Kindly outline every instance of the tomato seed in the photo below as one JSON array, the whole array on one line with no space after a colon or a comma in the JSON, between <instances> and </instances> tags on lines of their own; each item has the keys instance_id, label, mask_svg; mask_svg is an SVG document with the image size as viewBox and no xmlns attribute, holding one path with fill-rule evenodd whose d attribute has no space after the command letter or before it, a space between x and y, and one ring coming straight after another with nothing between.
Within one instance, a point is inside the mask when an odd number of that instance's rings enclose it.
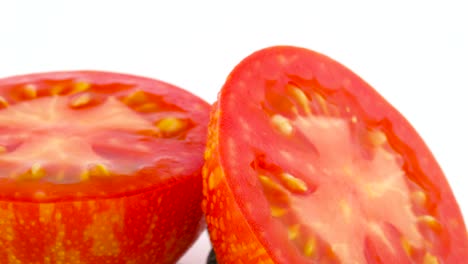
<instances>
[{"instance_id":1,"label":"tomato seed","mask_svg":"<svg viewBox=\"0 0 468 264\"><path fill-rule=\"evenodd\" d=\"M300 226L297 224L293 225L292 225L288 227L288 236L289 240L294 240L298 237L299 233Z\"/></svg>"},{"instance_id":2,"label":"tomato seed","mask_svg":"<svg viewBox=\"0 0 468 264\"><path fill-rule=\"evenodd\" d=\"M36 86L32 84L29 84L23 87L23 92L24 96L28 99L33 99L37 97L37 90Z\"/></svg>"},{"instance_id":3,"label":"tomato seed","mask_svg":"<svg viewBox=\"0 0 468 264\"><path fill-rule=\"evenodd\" d=\"M344 216L345 219L348 220L350 219L352 211L352 209L348 202L345 200L341 200L339 204L342 212Z\"/></svg>"},{"instance_id":4,"label":"tomato seed","mask_svg":"<svg viewBox=\"0 0 468 264\"><path fill-rule=\"evenodd\" d=\"M441 226L437 219L434 217L429 215L426 215L418 217L418 220L425 224L433 230L435 231L439 231L441 228Z\"/></svg>"},{"instance_id":5,"label":"tomato seed","mask_svg":"<svg viewBox=\"0 0 468 264\"><path fill-rule=\"evenodd\" d=\"M271 121L274 127L281 133L285 135L290 135L292 132L293 128L291 124L290 120L281 115L277 114L276 114L271 117Z\"/></svg>"},{"instance_id":6,"label":"tomato seed","mask_svg":"<svg viewBox=\"0 0 468 264\"><path fill-rule=\"evenodd\" d=\"M408 255L406 256L411 256L412 254L413 249L411 245L408 240L404 237L401 238L401 243L402 247L406 253Z\"/></svg>"},{"instance_id":7,"label":"tomato seed","mask_svg":"<svg viewBox=\"0 0 468 264\"><path fill-rule=\"evenodd\" d=\"M136 111L145 113L154 112L155 112L160 109L159 108L157 104L153 103L145 103L135 108Z\"/></svg>"},{"instance_id":8,"label":"tomato seed","mask_svg":"<svg viewBox=\"0 0 468 264\"><path fill-rule=\"evenodd\" d=\"M411 198L414 203L420 206L425 206L425 205L427 201L427 195L422 191L416 191L411 194Z\"/></svg>"},{"instance_id":9,"label":"tomato seed","mask_svg":"<svg viewBox=\"0 0 468 264\"><path fill-rule=\"evenodd\" d=\"M315 238L312 237L308 239L304 246L303 251L304 255L308 257L312 257L315 255L316 251L317 243Z\"/></svg>"},{"instance_id":10,"label":"tomato seed","mask_svg":"<svg viewBox=\"0 0 468 264\"><path fill-rule=\"evenodd\" d=\"M283 208L275 206L271 206L270 208L271 212L271 215L274 217L281 217L285 215L287 211L285 208Z\"/></svg>"},{"instance_id":11,"label":"tomato seed","mask_svg":"<svg viewBox=\"0 0 468 264\"><path fill-rule=\"evenodd\" d=\"M424 259L423 264L439 264L439 262L437 258L428 252L427 252L424 257Z\"/></svg>"},{"instance_id":12,"label":"tomato seed","mask_svg":"<svg viewBox=\"0 0 468 264\"><path fill-rule=\"evenodd\" d=\"M149 101L146 95L143 91L137 90L139 91L136 91L124 98L123 99L122 101L126 104L130 106L133 106L143 104L148 102Z\"/></svg>"},{"instance_id":13,"label":"tomato seed","mask_svg":"<svg viewBox=\"0 0 468 264\"><path fill-rule=\"evenodd\" d=\"M168 135L173 135L179 132L187 126L187 122L178 118L172 117L167 117L158 121L156 125L159 129L161 131L165 134Z\"/></svg>"},{"instance_id":14,"label":"tomato seed","mask_svg":"<svg viewBox=\"0 0 468 264\"><path fill-rule=\"evenodd\" d=\"M69 93L72 94L78 93L89 90L91 86L91 84L87 82L81 81L76 83L75 82L73 90Z\"/></svg>"},{"instance_id":15,"label":"tomato seed","mask_svg":"<svg viewBox=\"0 0 468 264\"><path fill-rule=\"evenodd\" d=\"M76 97L71 101L70 106L74 108L82 107L91 102L91 95L88 93L84 93L77 97Z\"/></svg>"},{"instance_id":16,"label":"tomato seed","mask_svg":"<svg viewBox=\"0 0 468 264\"><path fill-rule=\"evenodd\" d=\"M372 130L374 131L368 131L368 137L370 141L371 144L375 147L379 147L386 143L387 142L387 138L385 134L381 131L377 130ZM357 122L357 119L356 120Z\"/></svg>"},{"instance_id":17,"label":"tomato seed","mask_svg":"<svg viewBox=\"0 0 468 264\"><path fill-rule=\"evenodd\" d=\"M40 166L42 165L38 163L35 163L31 168L31 178L36 180L44 177L46 173L44 169Z\"/></svg>"},{"instance_id":18,"label":"tomato seed","mask_svg":"<svg viewBox=\"0 0 468 264\"><path fill-rule=\"evenodd\" d=\"M315 96L320 106L322 111L324 112L321 112L325 115L329 115L330 114L329 111L327 103L324 98L320 94L316 93L315 92Z\"/></svg>"},{"instance_id":19,"label":"tomato seed","mask_svg":"<svg viewBox=\"0 0 468 264\"><path fill-rule=\"evenodd\" d=\"M308 187L304 181L288 173L282 173L280 177L282 181L282 182L289 191L297 193L304 193L308 191Z\"/></svg>"},{"instance_id":20,"label":"tomato seed","mask_svg":"<svg viewBox=\"0 0 468 264\"><path fill-rule=\"evenodd\" d=\"M311 114L311 112L309 104L309 100L306 95L300 88L295 85L291 84L288 84L286 88L291 95L297 100L300 105L304 110L306 114Z\"/></svg>"}]
</instances>

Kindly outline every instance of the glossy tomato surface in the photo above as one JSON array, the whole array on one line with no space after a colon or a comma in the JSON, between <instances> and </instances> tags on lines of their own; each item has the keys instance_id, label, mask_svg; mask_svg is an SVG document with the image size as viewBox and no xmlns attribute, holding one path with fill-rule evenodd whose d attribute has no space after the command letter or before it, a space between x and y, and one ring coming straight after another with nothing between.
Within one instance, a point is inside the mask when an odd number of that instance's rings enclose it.
<instances>
[{"instance_id":1,"label":"glossy tomato surface","mask_svg":"<svg viewBox=\"0 0 468 264\"><path fill-rule=\"evenodd\" d=\"M195 240L203 227L201 204L201 172L209 113L209 105L192 94L166 83L140 77L104 72L56 72L13 77L0 80L0 263L90 263L174 263Z\"/></svg>"},{"instance_id":2,"label":"glossy tomato surface","mask_svg":"<svg viewBox=\"0 0 468 264\"><path fill-rule=\"evenodd\" d=\"M391 263L454 264L465 263L468 258L468 243L466 228L458 206L444 175L427 146L408 122L370 86L349 70L332 59L312 51L295 47L272 47L254 53L239 64L228 77L212 113L204 172L204 197L203 206L210 234L219 263L341 263L345 264L378 263Z\"/></svg>"}]
</instances>

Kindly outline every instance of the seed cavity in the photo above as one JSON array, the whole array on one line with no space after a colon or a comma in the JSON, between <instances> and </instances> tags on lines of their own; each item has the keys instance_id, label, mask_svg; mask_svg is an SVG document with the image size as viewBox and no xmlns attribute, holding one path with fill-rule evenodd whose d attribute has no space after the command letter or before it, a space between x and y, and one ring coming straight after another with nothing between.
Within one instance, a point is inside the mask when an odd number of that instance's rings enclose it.
<instances>
[{"instance_id":1,"label":"seed cavity","mask_svg":"<svg viewBox=\"0 0 468 264\"><path fill-rule=\"evenodd\" d=\"M424 256L423 264L439 264L439 262L437 258L430 253L428 251Z\"/></svg>"},{"instance_id":2,"label":"seed cavity","mask_svg":"<svg viewBox=\"0 0 468 264\"><path fill-rule=\"evenodd\" d=\"M296 193L304 193L308 191L308 187L304 181L288 173L282 173L280 176L281 181L286 188L290 191Z\"/></svg>"},{"instance_id":3,"label":"seed cavity","mask_svg":"<svg viewBox=\"0 0 468 264\"><path fill-rule=\"evenodd\" d=\"M312 257L315 255L317 246L317 243L315 238L312 237L308 239L304 245L303 251L304 255L308 257Z\"/></svg>"},{"instance_id":4,"label":"seed cavity","mask_svg":"<svg viewBox=\"0 0 468 264\"><path fill-rule=\"evenodd\" d=\"M71 101L70 106L73 108L79 108L84 106L90 103L91 101L91 96L89 93L85 93L76 97Z\"/></svg>"},{"instance_id":5,"label":"seed cavity","mask_svg":"<svg viewBox=\"0 0 468 264\"><path fill-rule=\"evenodd\" d=\"M278 114L276 114L271 117L271 122L275 129L276 129L281 133L284 135L291 135L293 130L290 120L283 116Z\"/></svg>"}]
</instances>

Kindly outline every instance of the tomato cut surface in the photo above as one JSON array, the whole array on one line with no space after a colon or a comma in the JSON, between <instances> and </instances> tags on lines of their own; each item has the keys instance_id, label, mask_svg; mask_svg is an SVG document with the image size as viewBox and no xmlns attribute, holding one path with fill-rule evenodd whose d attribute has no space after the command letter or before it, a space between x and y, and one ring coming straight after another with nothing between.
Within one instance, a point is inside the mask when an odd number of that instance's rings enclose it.
<instances>
[{"instance_id":1,"label":"tomato cut surface","mask_svg":"<svg viewBox=\"0 0 468 264\"><path fill-rule=\"evenodd\" d=\"M273 47L254 53L239 64L230 75L222 90L212 113L204 173L204 197L203 205L211 238L220 263L285 263L461 263L468 258L468 241L465 225L456 201L442 172L429 150L417 133L405 119L371 87L345 67L325 56L305 49L293 47Z\"/></svg>"},{"instance_id":2,"label":"tomato cut surface","mask_svg":"<svg viewBox=\"0 0 468 264\"><path fill-rule=\"evenodd\" d=\"M198 236L202 227L201 196L201 172L207 128L209 105L193 95L169 84L145 78L106 72L56 72L0 79L0 234L0 263L174 263Z\"/></svg>"}]
</instances>

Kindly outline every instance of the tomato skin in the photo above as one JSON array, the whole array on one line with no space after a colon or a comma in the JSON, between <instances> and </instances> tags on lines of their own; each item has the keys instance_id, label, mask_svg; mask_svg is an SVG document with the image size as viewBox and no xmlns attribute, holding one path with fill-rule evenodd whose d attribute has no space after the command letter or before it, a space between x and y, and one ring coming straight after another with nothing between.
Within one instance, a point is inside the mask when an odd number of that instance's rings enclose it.
<instances>
[{"instance_id":1,"label":"tomato skin","mask_svg":"<svg viewBox=\"0 0 468 264\"><path fill-rule=\"evenodd\" d=\"M201 220L202 213L199 204L200 194L191 190L201 189L201 184L197 176L189 180L168 185L151 191L126 197L69 202L42 203L0 202L0 231L3 235L0 239L0 263L164 263L174 263L197 238L204 226Z\"/></svg>"},{"instance_id":2,"label":"tomato skin","mask_svg":"<svg viewBox=\"0 0 468 264\"><path fill-rule=\"evenodd\" d=\"M102 93L113 94L115 89L132 85L159 96L184 109L194 123L194 127L181 142L187 141L188 149L173 149L172 152L181 154L178 159L148 167L145 171L138 171L134 174L105 179L91 179L84 182L65 184L46 182L16 182L4 177L0 179L0 189L4 190L0 196L0 263L15 263L19 264L36 263L88 263L133 263L137 264L156 263L175 263L200 235L205 226L201 208L202 194L201 170L203 163L203 151L206 140L206 134L210 105L193 95L172 85L159 81L141 77L115 73L82 71L80 72L60 72L36 74L0 79L0 90L20 84L33 83L44 80L58 82L86 81L93 85L102 85ZM45 197L35 197L27 194L33 192L35 187L47 191Z\"/></svg>"},{"instance_id":3,"label":"tomato skin","mask_svg":"<svg viewBox=\"0 0 468 264\"><path fill-rule=\"evenodd\" d=\"M219 263L273 263L263 246L259 242L245 218L242 214L238 205L227 183L224 173L219 167L220 159L218 148L219 132L218 120L220 112L218 104L216 102L212 108L212 113L209 127L207 147L205 153L205 164L203 168L203 198L202 206L211 242L216 253L216 258Z\"/></svg>"},{"instance_id":4,"label":"tomato skin","mask_svg":"<svg viewBox=\"0 0 468 264\"><path fill-rule=\"evenodd\" d=\"M278 223L273 220L257 182L248 177L248 172L241 167L251 151L250 143L242 133L242 120L251 126L252 135L264 135L272 144L276 143L269 132L262 127L254 125L260 120L251 110L259 107L259 103L251 99L269 88L260 88L269 84L282 85L292 78L314 80L333 92L344 91L353 95L370 120L385 120L389 126L390 141L395 149L403 154L408 162L405 169L431 196L431 206L428 210L436 215L444 230L440 235L439 243L445 248L436 255L439 262L429 262L433 259L432 255L421 255L418 259L432 263L461 263L468 258L468 239L461 213L443 173L428 148L411 125L369 85L345 67L325 56L306 49L282 46L264 49L256 52L239 63L229 76L220 93L210 120L208 146L205 154L204 181L204 197L203 206L210 235L219 263L316 263L311 260L304 260L280 233ZM375 244L369 243L366 255L367 263L393 263L388 252L375 247ZM398 255L392 258L408 261L405 256ZM295 60L294 64L287 64L288 59ZM401 255L405 252L400 249Z\"/></svg>"}]
</instances>

